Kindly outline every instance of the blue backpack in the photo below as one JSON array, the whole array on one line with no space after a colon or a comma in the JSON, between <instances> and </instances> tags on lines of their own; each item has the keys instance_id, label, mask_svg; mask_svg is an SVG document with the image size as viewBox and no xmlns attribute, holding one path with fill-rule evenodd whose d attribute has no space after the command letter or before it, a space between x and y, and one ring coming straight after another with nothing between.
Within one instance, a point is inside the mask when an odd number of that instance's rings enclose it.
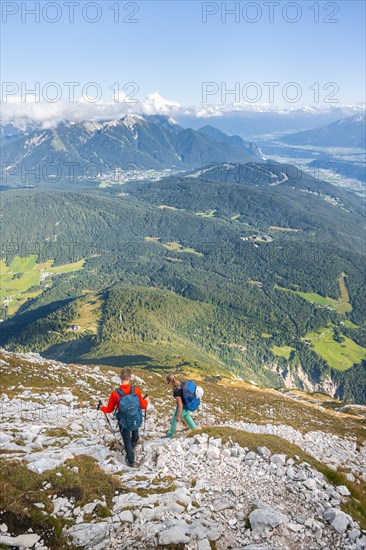
<instances>
[{"instance_id":1,"label":"blue backpack","mask_svg":"<svg viewBox=\"0 0 366 550\"><path fill-rule=\"evenodd\" d=\"M182 386L183 398L184 408L190 411L196 411L200 405L200 399L196 395L196 390L197 388L196 383L191 380L185 381L187 382L182 382Z\"/></svg>"},{"instance_id":2,"label":"blue backpack","mask_svg":"<svg viewBox=\"0 0 366 550\"><path fill-rule=\"evenodd\" d=\"M140 404L138 395L134 393L134 388L132 385L130 394L125 394L121 388L117 388L116 392L119 397L118 404L118 410L116 414L116 417L122 429L137 430L142 424L142 410Z\"/></svg>"}]
</instances>

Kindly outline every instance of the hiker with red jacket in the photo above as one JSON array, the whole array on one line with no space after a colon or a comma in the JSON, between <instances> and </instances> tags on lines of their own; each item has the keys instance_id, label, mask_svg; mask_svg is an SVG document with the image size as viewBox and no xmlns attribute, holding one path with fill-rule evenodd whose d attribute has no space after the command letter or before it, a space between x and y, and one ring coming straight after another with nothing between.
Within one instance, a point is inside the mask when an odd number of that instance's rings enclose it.
<instances>
[{"instance_id":1,"label":"hiker with red jacket","mask_svg":"<svg viewBox=\"0 0 366 550\"><path fill-rule=\"evenodd\" d=\"M113 391L109 399L108 405L100 407L103 413L112 413L116 410L116 417L118 421L126 453L126 464L130 467L134 467L135 463L135 456L134 449L136 448L139 437L138 430L142 423L142 409L146 409L150 399L149 397L143 398L140 389L137 387L131 386L132 372L130 368L126 367L121 370L121 383L120 387Z\"/></svg>"}]
</instances>

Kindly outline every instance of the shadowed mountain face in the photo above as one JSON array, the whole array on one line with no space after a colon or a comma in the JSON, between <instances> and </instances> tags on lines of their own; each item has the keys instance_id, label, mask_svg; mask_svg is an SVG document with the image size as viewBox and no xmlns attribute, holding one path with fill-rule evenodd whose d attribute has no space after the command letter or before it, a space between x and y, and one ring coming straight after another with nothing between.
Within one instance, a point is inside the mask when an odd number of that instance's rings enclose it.
<instances>
[{"instance_id":1,"label":"shadowed mountain face","mask_svg":"<svg viewBox=\"0 0 366 550\"><path fill-rule=\"evenodd\" d=\"M331 147L366 148L366 115L362 113L350 117L344 118L333 123L325 126L285 136L280 139L289 145L309 145Z\"/></svg>"},{"instance_id":2,"label":"shadowed mountain face","mask_svg":"<svg viewBox=\"0 0 366 550\"><path fill-rule=\"evenodd\" d=\"M24 165L27 170L31 170L38 166L41 173L46 169L48 175L61 172L66 176L71 169L73 174L80 175L87 170L95 174L107 173L118 168L125 170L163 169L171 168L184 169L200 166L204 163L221 162L242 162L257 161L262 159L260 151L254 144L236 136L229 137L221 132L196 131L191 129L184 129L172 119L161 117L143 117L127 114L123 119L105 122L60 122L56 128L45 129L25 127L24 131L9 124L2 127L2 157L11 172L15 172L15 166Z\"/></svg>"}]
</instances>

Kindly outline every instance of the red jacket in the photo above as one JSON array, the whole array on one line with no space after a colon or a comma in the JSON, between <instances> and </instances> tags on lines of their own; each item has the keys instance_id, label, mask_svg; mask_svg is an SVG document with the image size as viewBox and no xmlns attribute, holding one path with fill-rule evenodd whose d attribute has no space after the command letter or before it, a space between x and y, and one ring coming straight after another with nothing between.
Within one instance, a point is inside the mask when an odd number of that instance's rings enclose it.
<instances>
[{"instance_id":1,"label":"red jacket","mask_svg":"<svg viewBox=\"0 0 366 550\"><path fill-rule=\"evenodd\" d=\"M102 412L107 413L112 413L117 407L119 398L115 389L111 395L107 406L102 406L101 408ZM140 404L142 409L146 409L148 403L142 396L141 391L138 387L134 387L134 393L138 396ZM126 394L131 394L131 385L121 385L120 387L122 391Z\"/></svg>"}]
</instances>

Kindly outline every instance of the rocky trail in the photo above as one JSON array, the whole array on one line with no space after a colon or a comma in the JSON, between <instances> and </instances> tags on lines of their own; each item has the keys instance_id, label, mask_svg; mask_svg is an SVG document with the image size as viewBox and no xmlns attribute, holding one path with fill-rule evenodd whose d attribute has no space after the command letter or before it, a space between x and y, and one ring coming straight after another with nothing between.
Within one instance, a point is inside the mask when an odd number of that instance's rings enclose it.
<instances>
[{"instance_id":1,"label":"rocky trail","mask_svg":"<svg viewBox=\"0 0 366 550\"><path fill-rule=\"evenodd\" d=\"M285 417L283 422L268 422L267 417L250 422L237 415L230 419L230 408L224 387L216 385L211 395L209 390L196 417L201 428L192 434L181 428L174 439L163 439L174 403L159 373L138 370L134 383L149 391L153 402L147 413L146 438L136 449L140 468L132 469L125 466L103 414L95 410L98 399L106 400L110 392L119 382L117 371L107 367L63 364L43 359L37 354L12 354L2 350L0 354L2 373L2 429L0 437L3 471L2 476L0 518L0 548L34 548L40 550L65 548L106 549L184 548L188 550L233 549L261 550L280 549L340 549L355 550L366 548L366 534L360 498L366 474L366 448L362 422L324 410L315 419L319 429L303 429ZM253 389L253 406L258 411L271 396ZM313 410L303 405L303 427ZM336 433L335 423L347 426ZM241 389L228 388L230 396ZM223 413L226 404L229 415Z\"/></svg>"}]
</instances>

